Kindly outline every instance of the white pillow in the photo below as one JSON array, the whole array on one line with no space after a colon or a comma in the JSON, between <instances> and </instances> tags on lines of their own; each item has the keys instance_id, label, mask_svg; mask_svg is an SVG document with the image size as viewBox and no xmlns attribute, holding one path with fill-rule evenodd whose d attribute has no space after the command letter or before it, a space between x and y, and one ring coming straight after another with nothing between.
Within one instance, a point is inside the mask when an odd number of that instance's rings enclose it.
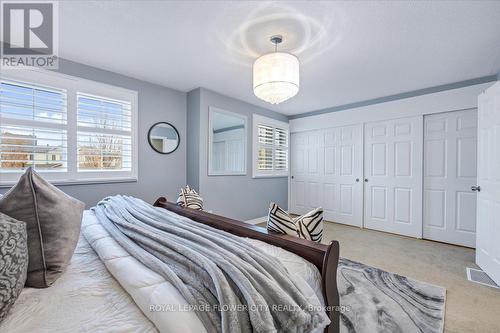
<instances>
[{"instance_id":1,"label":"white pillow","mask_svg":"<svg viewBox=\"0 0 500 333\"><path fill-rule=\"evenodd\" d=\"M180 191L176 204L186 208L189 208L197 210L203 210L203 199L195 190L190 188L188 184L185 188L181 188L181 193Z\"/></svg>"},{"instance_id":2,"label":"white pillow","mask_svg":"<svg viewBox=\"0 0 500 333\"><path fill-rule=\"evenodd\" d=\"M308 239L309 240L320 243L322 239L324 226L323 225L323 208L319 207L303 215L296 218L295 223L297 227L297 231L300 238Z\"/></svg>"},{"instance_id":3,"label":"white pillow","mask_svg":"<svg viewBox=\"0 0 500 333\"><path fill-rule=\"evenodd\" d=\"M294 219L288 213L273 202L270 205L267 223L267 229L274 232L296 236L305 239L320 243L323 235L323 209L320 207Z\"/></svg>"},{"instance_id":4,"label":"white pillow","mask_svg":"<svg viewBox=\"0 0 500 333\"><path fill-rule=\"evenodd\" d=\"M295 224L294 220L290 217L288 213L281 208L275 203L271 202L268 215L267 225L267 229L278 233L291 235L298 236L297 230L297 226Z\"/></svg>"}]
</instances>

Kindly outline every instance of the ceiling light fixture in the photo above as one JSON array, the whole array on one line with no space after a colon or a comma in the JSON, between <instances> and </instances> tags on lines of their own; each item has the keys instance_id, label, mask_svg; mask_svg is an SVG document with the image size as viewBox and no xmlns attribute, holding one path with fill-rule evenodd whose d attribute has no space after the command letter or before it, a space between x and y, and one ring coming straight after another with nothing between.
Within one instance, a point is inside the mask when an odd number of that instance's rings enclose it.
<instances>
[{"instance_id":1,"label":"ceiling light fixture","mask_svg":"<svg viewBox=\"0 0 500 333\"><path fill-rule=\"evenodd\" d=\"M282 35L275 35L269 39L275 46L275 52L263 55L255 60L253 67L253 90L255 95L260 99L272 104L279 104L295 96L299 90L299 62L298 58L291 54L277 51L277 47L283 40Z\"/></svg>"}]
</instances>

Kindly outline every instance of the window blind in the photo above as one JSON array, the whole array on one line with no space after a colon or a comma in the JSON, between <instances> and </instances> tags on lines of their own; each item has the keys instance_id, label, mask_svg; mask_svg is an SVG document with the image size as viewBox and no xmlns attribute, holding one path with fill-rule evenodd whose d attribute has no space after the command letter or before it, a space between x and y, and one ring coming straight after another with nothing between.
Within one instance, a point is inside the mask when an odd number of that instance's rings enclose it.
<instances>
[{"instance_id":1,"label":"window blind","mask_svg":"<svg viewBox=\"0 0 500 333\"><path fill-rule=\"evenodd\" d=\"M273 141L273 128L268 126L259 124L258 127L258 141L259 145L258 158L258 164L257 166L258 170L272 170L273 166L272 160L273 153L272 149Z\"/></svg>"},{"instance_id":2,"label":"window blind","mask_svg":"<svg viewBox=\"0 0 500 333\"><path fill-rule=\"evenodd\" d=\"M288 130L286 129L267 124L257 124L257 163L256 167L258 175L267 175L271 176L276 175L286 175L288 171Z\"/></svg>"},{"instance_id":3,"label":"window blind","mask_svg":"<svg viewBox=\"0 0 500 333\"><path fill-rule=\"evenodd\" d=\"M84 127L117 130L131 132L132 127L131 102L112 100L100 97L96 97L86 94L78 93L77 97L78 101L78 126Z\"/></svg>"},{"instance_id":4,"label":"window blind","mask_svg":"<svg viewBox=\"0 0 500 333\"><path fill-rule=\"evenodd\" d=\"M274 133L275 133L275 137L274 145L275 143L274 158L274 169L282 171L284 170L288 170L288 131L284 129L279 128L275 128Z\"/></svg>"},{"instance_id":5,"label":"window blind","mask_svg":"<svg viewBox=\"0 0 500 333\"><path fill-rule=\"evenodd\" d=\"M77 93L77 123L78 127L77 138L78 171L107 171L111 170L130 171L132 168L132 125L131 102L114 100L81 93Z\"/></svg>"},{"instance_id":6,"label":"window blind","mask_svg":"<svg viewBox=\"0 0 500 333\"><path fill-rule=\"evenodd\" d=\"M51 88L43 86L12 81L0 80L0 173L20 172L30 166L37 170L57 172L65 172L67 168L67 95L65 90Z\"/></svg>"}]
</instances>

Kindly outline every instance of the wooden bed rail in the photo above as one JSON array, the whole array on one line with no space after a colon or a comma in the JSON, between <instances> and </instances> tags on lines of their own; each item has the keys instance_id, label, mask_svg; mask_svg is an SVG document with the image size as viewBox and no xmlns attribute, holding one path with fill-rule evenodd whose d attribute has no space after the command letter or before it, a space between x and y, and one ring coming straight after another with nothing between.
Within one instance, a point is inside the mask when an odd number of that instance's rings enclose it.
<instances>
[{"instance_id":1,"label":"wooden bed rail","mask_svg":"<svg viewBox=\"0 0 500 333\"><path fill-rule=\"evenodd\" d=\"M277 246L302 257L316 266L321 273L323 294L328 314L332 323L326 328L325 332L330 333L339 333L340 317L339 306L340 308L340 300L337 285L337 270L339 258L339 242L333 241L328 245L317 243L292 236L268 232L266 228L248 224L244 222L232 219L222 216L206 212L182 207L167 201L165 197L160 197L155 201L154 206L163 208L196 221L241 237L247 237L263 241L272 245Z\"/></svg>"}]
</instances>

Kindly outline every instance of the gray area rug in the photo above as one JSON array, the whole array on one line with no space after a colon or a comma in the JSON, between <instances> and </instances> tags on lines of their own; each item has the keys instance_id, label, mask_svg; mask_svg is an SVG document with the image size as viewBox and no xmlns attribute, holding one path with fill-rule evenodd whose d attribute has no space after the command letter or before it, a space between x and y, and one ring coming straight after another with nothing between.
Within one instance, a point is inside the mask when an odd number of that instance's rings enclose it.
<instances>
[{"instance_id":1,"label":"gray area rug","mask_svg":"<svg viewBox=\"0 0 500 333\"><path fill-rule=\"evenodd\" d=\"M355 333L393 332L410 333L416 332L431 333L443 333L444 322L446 289L418 281L346 259L341 258L339 263L338 276L338 286L342 305L347 309L341 314L341 333Z\"/></svg>"}]
</instances>

